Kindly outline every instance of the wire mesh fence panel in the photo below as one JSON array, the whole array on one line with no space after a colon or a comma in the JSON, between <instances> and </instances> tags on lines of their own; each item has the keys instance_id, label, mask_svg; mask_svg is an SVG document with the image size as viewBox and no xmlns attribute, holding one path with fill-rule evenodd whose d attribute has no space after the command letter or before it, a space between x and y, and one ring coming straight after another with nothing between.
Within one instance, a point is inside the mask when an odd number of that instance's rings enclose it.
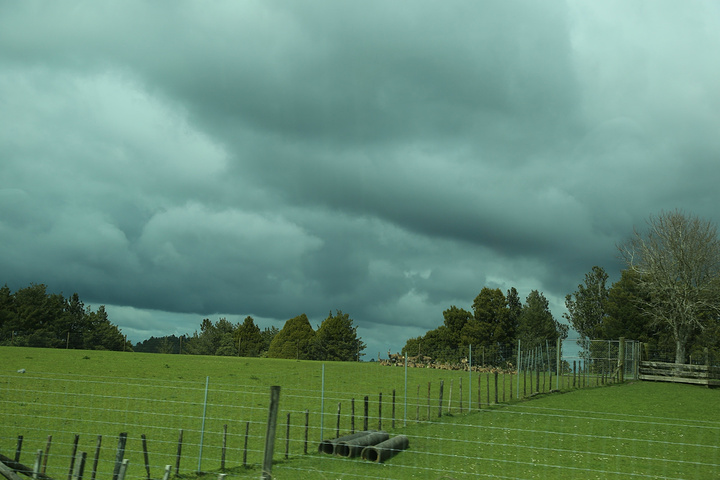
<instances>
[{"instance_id":1,"label":"wire mesh fence panel","mask_svg":"<svg viewBox=\"0 0 720 480\"><path fill-rule=\"evenodd\" d=\"M720 465L720 416L707 406L717 404L719 391L695 386L633 382L617 388L578 388L579 384L602 386L601 376L611 365L617 368L621 343L560 344L560 352L549 343L527 355L528 365L515 370L465 365L447 369L382 365L378 362L338 363L262 359L145 355L142 368L127 375L101 375L102 367L87 376L62 369L17 373L9 351L0 349L0 356L7 368L0 370L0 454L15 458L19 435L24 436L19 461L32 466L37 450L48 450L46 473L55 480L67 477L73 450L98 458L97 479L113 477L119 434L127 433L128 478L162 478L167 464L182 476L194 476L197 471L226 473L229 478L256 478L260 474L267 423L270 385L282 385L274 448L273 478L642 478L712 478ZM319 453L320 441L364 430L385 430L397 446L380 462ZM545 392L530 401L522 399L523 384L527 392ZM625 344L623 366L635 352ZM60 361L64 352L46 352ZM549 394L558 387L567 394ZM572 379L577 388L567 387Z\"/></svg>"}]
</instances>

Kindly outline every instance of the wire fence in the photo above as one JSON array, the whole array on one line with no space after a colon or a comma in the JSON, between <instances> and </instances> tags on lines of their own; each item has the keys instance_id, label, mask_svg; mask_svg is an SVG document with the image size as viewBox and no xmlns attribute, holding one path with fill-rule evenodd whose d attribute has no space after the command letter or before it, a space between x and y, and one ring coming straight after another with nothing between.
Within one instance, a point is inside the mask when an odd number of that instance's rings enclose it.
<instances>
[{"instance_id":1,"label":"wire fence","mask_svg":"<svg viewBox=\"0 0 720 480\"><path fill-rule=\"evenodd\" d=\"M252 363L238 364L252 382L213 378L137 378L28 371L27 373L0 372L0 454L31 467L42 453L43 473L54 480L78 477L74 460L83 451L89 459L84 478L117 479L116 462L122 435L127 435L123 457L129 460L126 478L159 479L169 470L173 476L195 476L199 472L223 473L229 478L259 478L268 420L269 384L282 384L272 471L273 478L370 478L381 479L428 478L663 478L715 478L720 464L720 418L696 412L687 405L677 411L667 388L695 388L689 395L699 403L717 401L717 392L699 387L638 383L614 390L622 370L626 382L633 379L636 344L611 342L578 345L576 341L530 349L520 348L516 371L467 365L455 370L382 366L378 364L322 364L314 362L277 362L278 369L291 369L287 377L273 371L255 371ZM382 464L320 453L320 441L363 430L387 431L390 437L403 435L409 445ZM571 392L585 387L584 395L555 395L550 392ZM645 387L660 388L650 402ZM538 400L522 401L534 395Z\"/></svg>"}]
</instances>

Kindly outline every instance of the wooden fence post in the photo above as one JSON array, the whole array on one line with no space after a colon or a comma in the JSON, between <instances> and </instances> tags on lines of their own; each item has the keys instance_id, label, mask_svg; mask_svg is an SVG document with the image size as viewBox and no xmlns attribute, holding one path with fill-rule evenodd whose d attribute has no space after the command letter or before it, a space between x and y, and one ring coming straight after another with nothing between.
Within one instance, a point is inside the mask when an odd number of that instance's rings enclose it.
<instances>
[{"instance_id":1,"label":"wooden fence post","mask_svg":"<svg viewBox=\"0 0 720 480\"><path fill-rule=\"evenodd\" d=\"M382 392L379 393L378 414L378 430L382 430Z\"/></svg>"},{"instance_id":2,"label":"wooden fence post","mask_svg":"<svg viewBox=\"0 0 720 480\"><path fill-rule=\"evenodd\" d=\"M175 476L179 475L179 471L181 459L181 455L183 442L183 431L184 430L180 429L179 434L178 445L176 457ZM115 478L112 480L116 480Z\"/></svg>"},{"instance_id":3,"label":"wooden fence post","mask_svg":"<svg viewBox=\"0 0 720 480\"><path fill-rule=\"evenodd\" d=\"M622 383L624 382L625 358L625 338L620 336L619 343L618 361L619 377L619 382Z\"/></svg>"},{"instance_id":4,"label":"wooden fence post","mask_svg":"<svg viewBox=\"0 0 720 480\"><path fill-rule=\"evenodd\" d=\"M70 465L68 475L68 480L72 480L72 478L74 471L74 467L76 459L77 449L79 440L79 436L77 433L74 437L74 439L71 456L70 461ZM123 445L123 454L124 452L124 443Z\"/></svg>"},{"instance_id":5,"label":"wooden fence post","mask_svg":"<svg viewBox=\"0 0 720 480\"><path fill-rule=\"evenodd\" d=\"M498 372L497 369L494 373L494 377L495 395L495 404L498 404Z\"/></svg>"},{"instance_id":6,"label":"wooden fence post","mask_svg":"<svg viewBox=\"0 0 720 480\"><path fill-rule=\"evenodd\" d=\"M459 381L459 399L460 397L459 406L460 411L462 414L463 408L463 399L462 382L462 378L460 378Z\"/></svg>"},{"instance_id":7,"label":"wooden fence post","mask_svg":"<svg viewBox=\"0 0 720 480\"><path fill-rule=\"evenodd\" d=\"M272 461L277 421L277 416L279 404L280 390L280 386L272 386L266 433L262 470L262 480L268 480L272 479Z\"/></svg>"},{"instance_id":8,"label":"wooden fence post","mask_svg":"<svg viewBox=\"0 0 720 480\"><path fill-rule=\"evenodd\" d=\"M575 388L576 388L577 370L577 361L575 360L573 360L573 382L572 387Z\"/></svg>"},{"instance_id":9,"label":"wooden fence post","mask_svg":"<svg viewBox=\"0 0 720 480\"><path fill-rule=\"evenodd\" d=\"M285 459L289 459L289 454L290 432L290 413L287 413L286 430L286 434L285 455Z\"/></svg>"},{"instance_id":10,"label":"wooden fence post","mask_svg":"<svg viewBox=\"0 0 720 480\"><path fill-rule=\"evenodd\" d=\"M97 472L99 460L101 446L102 440L102 435L98 435L97 439L96 448L94 456L93 465L91 473L91 480L95 480Z\"/></svg>"},{"instance_id":11,"label":"wooden fence post","mask_svg":"<svg viewBox=\"0 0 720 480\"><path fill-rule=\"evenodd\" d=\"M369 396L365 396L364 399L364 413L363 430L367 432L369 425Z\"/></svg>"},{"instance_id":12,"label":"wooden fence post","mask_svg":"<svg viewBox=\"0 0 720 480\"><path fill-rule=\"evenodd\" d=\"M502 395L503 403L506 403L506 394L505 389L506 391L505 382L506 378L506 374L503 370L502 379Z\"/></svg>"},{"instance_id":13,"label":"wooden fence post","mask_svg":"<svg viewBox=\"0 0 720 480\"><path fill-rule=\"evenodd\" d=\"M52 441L52 435L48 435L46 446L43 458L41 473L44 474L46 473L46 470L49 454L50 449Z\"/></svg>"},{"instance_id":14,"label":"wooden fence post","mask_svg":"<svg viewBox=\"0 0 720 480\"><path fill-rule=\"evenodd\" d=\"M395 429L396 411L396 391L394 388L392 391L392 419L391 423L392 429Z\"/></svg>"},{"instance_id":15,"label":"wooden fence post","mask_svg":"<svg viewBox=\"0 0 720 480\"><path fill-rule=\"evenodd\" d=\"M477 405L478 403L478 409L481 409L482 404L481 385L481 381L482 375L480 372L478 375L478 383L477 396L478 400Z\"/></svg>"},{"instance_id":16,"label":"wooden fence post","mask_svg":"<svg viewBox=\"0 0 720 480\"><path fill-rule=\"evenodd\" d=\"M145 434L141 434L142 445L144 456L144 460L147 477L146 476L147 480L150 480L151 478L149 459L146 436Z\"/></svg>"},{"instance_id":17,"label":"wooden fence post","mask_svg":"<svg viewBox=\"0 0 720 480\"><path fill-rule=\"evenodd\" d=\"M556 387L559 391L562 387L562 363L561 356L562 340L559 336L556 341Z\"/></svg>"},{"instance_id":18,"label":"wooden fence post","mask_svg":"<svg viewBox=\"0 0 720 480\"><path fill-rule=\"evenodd\" d=\"M247 420L246 425L244 440L243 461L243 466L246 467L247 465L248 439L249 439L249 430L250 422L248 421Z\"/></svg>"},{"instance_id":19,"label":"wooden fence post","mask_svg":"<svg viewBox=\"0 0 720 480\"><path fill-rule=\"evenodd\" d=\"M509 395L510 401L512 401L513 395L513 382L514 384L512 377L510 378L509 387ZM512 376L512 371L511 374Z\"/></svg>"},{"instance_id":20,"label":"wooden fence post","mask_svg":"<svg viewBox=\"0 0 720 480\"><path fill-rule=\"evenodd\" d=\"M486 372L486 385L487 401L488 407L490 404L490 371Z\"/></svg>"},{"instance_id":21,"label":"wooden fence post","mask_svg":"<svg viewBox=\"0 0 720 480\"><path fill-rule=\"evenodd\" d=\"M417 401L416 408L416 422L419 422L419 407L420 409L419 402L420 386L418 383L417 389L417 393L416 397L417 397L416 403Z\"/></svg>"},{"instance_id":22,"label":"wooden fence post","mask_svg":"<svg viewBox=\"0 0 720 480\"><path fill-rule=\"evenodd\" d=\"M341 402L338 402L336 420L336 438L339 438L340 434L340 429L341 409Z\"/></svg>"},{"instance_id":23,"label":"wooden fence post","mask_svg":"<svg viewBox=\"0 0 720 480\"><path fill-rule=\"evenodd\" d=\"M428 422L430 420L431 410L431 382L428 382L427 404L427 418Z\"/></svg>"},{"instance_id":24,"label":"wooden fence post","mask_svg":"<svg viewBox=\"0 0 720 480\"><path fill-rule=\"evenodd\" d=\"M351 429L350 434L355 433L355 401L354 396L351 400Z\"/></svg>"},{"instance_id":25,"label":"wooden fence post","mask_svg":"<svg viewBox=\"0 0 720 480\"><path fill-rule=\"evenodd\" d=\"M225 470L226 455L227 441L227 424L223 424L223 433L221 453L221 464L220 468L221 470ZM148 472L148 480L150 480L149 473L149 469Z\"/></svg>"},{"instance_id":26,"label":"wooden fence post","mask_svg":"<svg viewBox=\"0 0 720 480\"><path fill-rule=\"evenodd\" d=\"M305 419L304 440L304 454L307 454L308 450L308 445L309 423L309 411L307 408L305 411Z\"/></svg>"},{"instance_id":27,"label":"wooden fence post","mask_svg":"<svg viewBox=\"0 0 720 480\"><path fill-rule=\"evenodd\" d=\"M440 380L439 397L439 404L438 417L442 417L442 408L443 396L444 380Z\"/></svg>"},{"instance_id":28,"label":"wooden fence post","mask_svg":"<svg viewBox=\"0 0 720 480\"><path fill-rule=\"evenodd\" d=\"M23 441L23 435L18 435L16 447L15 456L14 460L16 463L20 463L21 452Z\"/></svg>"}]
</instances>

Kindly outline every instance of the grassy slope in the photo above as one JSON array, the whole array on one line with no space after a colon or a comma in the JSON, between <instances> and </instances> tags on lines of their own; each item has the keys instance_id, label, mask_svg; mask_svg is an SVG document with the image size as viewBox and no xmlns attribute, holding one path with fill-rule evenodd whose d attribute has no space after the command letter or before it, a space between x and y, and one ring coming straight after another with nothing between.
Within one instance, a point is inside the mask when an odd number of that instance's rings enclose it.
<instances>
[{"instance_id":1,"label":"grassy slope","mask_svg":"<svg viewBox=\"0 0 720 480\"><path fill-rule=\"evenodd\" d=\"M0 351L0 453L11 456L18 433L25 436L24 452L42 448L49 433L55 436L51 462L58 462L54 475L61 479L72 434L81 434L80 449L92 453L97 433L105 435L103 457L111 461L116 436L121 430L129 432L128 458L132 458L131 474L136 478L144 475L138 438L142 432L149 437L153 478L160 478L164 464L173 464L179 429L185 429L184 472L196 469L205 380L211 378L202 469L217 470L222 425L228 425L229 465L239 465L245 424L251 422L249 464L260 463L270 384L283 386L274 472L276 478L334 478L439 478L447 473L456 478L487 473L499 478L623 478L634 475L638 478L712 478L720 460L720 412L716 407L720 391L685 385L638 383L549 395L469 414L459 414L459 382L464 382L463 405L466 410L468 395L477 403L477 375L473 375L473 392L467 393L468 373L413 369L408 372L408 412L404 414L404 369L365 363L325 363L325 412L323 437L333 437L338 403L342 403L341 431L350 430L350 398L356 399L357 428L361 428L362 397L371 398L371 428L377 428L377 397L383 391L383 429L391 429L390 399L394 388L397 393L396 432L411 436L411 448L382 466L314 454L320 436L319 419L323 364L282 360L34 349L2 347ZM310 410L310 455L302 456L304 410ZM283 460L286 413L291 413L291 459ZM234 467L231 475L256 479L259 470ZM446 384L442 418L437 418L440 379ZM452 415L446 415L451 380L453 384ZM431 383L430 422L427 418L427 382ZM505 394L508 399L511 377L507 377ZM30 453L23 453L24 463L31 463ZM408 425L403 427L403 416L407 415ZM480 391L485 402L485 384ZM22 367L27 374L14 373Z\"/></svg>"}]
</instances>

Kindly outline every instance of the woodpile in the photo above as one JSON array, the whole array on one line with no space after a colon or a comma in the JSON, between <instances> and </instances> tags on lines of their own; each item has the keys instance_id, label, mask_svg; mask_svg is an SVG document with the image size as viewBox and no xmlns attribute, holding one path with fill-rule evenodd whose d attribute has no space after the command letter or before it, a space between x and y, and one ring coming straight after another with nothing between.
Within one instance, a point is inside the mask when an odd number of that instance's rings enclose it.
<instances>
[{"instance_id":1,"label":"woodpile","mask_svg":"<svg viewBox=\"0 0 720 480\"><path fill-rule=\"evenodd\" d=\"M407 357L407 366L410 368L425 368L442 370L463 371L469 371L485 373L516 373L513 365L509 364L504 368L489 366L482 366L474 365L470 366L467 358L461 359L460 363L442 362L433 361L431 357L425 356ZM392 354L388 352L389 358L385 359L379 359L379 365L405 367L405 356L398 354Z\"/></svg>"}]
</instances>

